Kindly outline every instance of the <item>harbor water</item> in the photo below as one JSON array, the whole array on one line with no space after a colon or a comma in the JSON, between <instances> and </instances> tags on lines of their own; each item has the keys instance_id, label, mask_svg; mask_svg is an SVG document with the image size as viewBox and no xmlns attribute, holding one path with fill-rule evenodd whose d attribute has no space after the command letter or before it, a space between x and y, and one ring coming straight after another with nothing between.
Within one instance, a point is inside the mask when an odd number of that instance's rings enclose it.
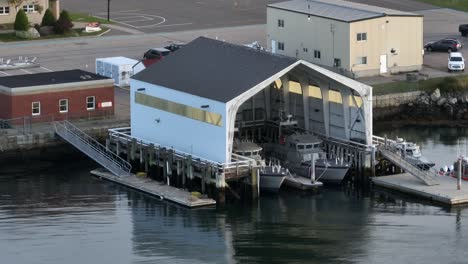
<instances>
[{"instance_id":1,"label":"harbor water","mask_svg":"<svg viewBox=\"0 0 468 264\"><path fill-rule=\"evenodd\" d=\"M262 195L258 202L230 204L224 209L206 209L190 210L145 196L137 192L91 177L89 171L97 166L84 159L80 161L53 162L22 165L3 165L0 169L0 263L46 263L50 264L77 263L310 263L466 263L468 259L468 207L445 208L408 197L372 190L368 193L349 186L326 188L319 196L280 191L280 195ZM464 151L464 146L457 145L457 140L468 136L468 128L419 128L406 127L392 130L376 130L376 135L392 137L398 135L421 145L424 155L436 162L438 166L450 164L456 158L457 150Z\"/></svg>"}]
</instances>

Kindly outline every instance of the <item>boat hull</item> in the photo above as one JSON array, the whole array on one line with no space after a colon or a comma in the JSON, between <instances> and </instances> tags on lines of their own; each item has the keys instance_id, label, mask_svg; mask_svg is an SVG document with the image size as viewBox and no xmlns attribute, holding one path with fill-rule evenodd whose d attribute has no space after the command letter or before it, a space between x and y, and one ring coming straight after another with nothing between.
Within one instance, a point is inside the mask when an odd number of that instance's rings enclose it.
<instances>
[{"instance_id":1,"label":"boat hull","mask_svg":"<svg viewBox=\"0 0 468 264\"><path fill-rule=\"evenodd\" d=\"M289 187L303 191L306 191L315 190L323 186L323 182L314 181L316 182L311 182L311 180L304 177L298 176L288 176L284 181L284 185Z\"/></svg>"},{"instance_id":2,"label":"boat hull","mask_svg":"<svg viewBox=\"0 0 468 264\"><path fill-rule=\"evenodd\" d=\"M315 174L316 180L319 180L323 182L334 183L341 183L349 169L349 166L341 165L329 165L331 166L315 165ZM293 169L293 171L301 177L310 178L309 173L309 167L305 166L301 166Z\"/></svg>"},{"instance_id":3,"label":"boat hull","mask_svg":"<svg viewBox=\"0 0 468 264\"><path fill-rule=\"evenodd\" d=\"M283 174L267 173L260 173L260 189L264 191L274 192L278 192L286 177L287 176Z\"/></svg>"}]
</instances>

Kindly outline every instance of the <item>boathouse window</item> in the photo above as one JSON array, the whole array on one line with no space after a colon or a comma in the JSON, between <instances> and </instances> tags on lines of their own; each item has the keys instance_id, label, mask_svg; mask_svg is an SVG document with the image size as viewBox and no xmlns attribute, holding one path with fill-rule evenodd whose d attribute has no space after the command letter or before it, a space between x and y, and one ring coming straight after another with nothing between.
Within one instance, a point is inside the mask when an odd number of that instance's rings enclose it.
<instances>
[{"instance_id":1,"label":"boathouse window","mask_svg":"<svg viewBox=\"0 0 468 264\"><path fill-rule=\"evenodd\" d=\"M277 45L278 50L283 50L284 51L285 50L285 46L284 42L279 42L277 43L278 47Z\"/></svg>"},{"instance_id":2,"label":"boathouse window","mask_svg":"<svg viewBox=\"0 0 468 264\"><path fill-rule=\"evenodd\" d=\"M10 13L10 9L7 5L7 7L0 7L0 15L8 15Z\"/></svg>"},{"instance_id":3,"label":"boathouse window","mask_svg":"<svg viewBox=\"0 0 468 264\"><path fill-rule=\"evenodd\" d=\"M174 102L160 98L144 94L145 93L135 92L135 101L136 103L178 115L183 116L188 118L218 126L222 126L222 115L186 105Z\"/></svg>"},{"instance_id":4,"label":"boathouse window","mask_svg":"<svg viewBox=\"0 0 468 264\"><path fill-rule=\"evenodd\" d=\"M32 115L35 116L40 115L40 102L32 102Z\"/></svg>"},{"instance_id":5,"label":"boathouse window","mask_svg":"<svg viewBox=\"0 0 468 264\"><path fill-rule=\"evenodd\" d=\"M68 99L60 99L59 102L59 112L62 113L67 113L68 111Z\"/></svg>"},{"instance_id":6,"label":"boathouse window","mask_svg":"<svg viewBox=\"0 0 468 264\"><path fill-rule=\"evenodd\" d=\"M95 96L90 96L86 98L87 106L87 110L94 110L95 108Z\"/></svg>"}]
</instances>

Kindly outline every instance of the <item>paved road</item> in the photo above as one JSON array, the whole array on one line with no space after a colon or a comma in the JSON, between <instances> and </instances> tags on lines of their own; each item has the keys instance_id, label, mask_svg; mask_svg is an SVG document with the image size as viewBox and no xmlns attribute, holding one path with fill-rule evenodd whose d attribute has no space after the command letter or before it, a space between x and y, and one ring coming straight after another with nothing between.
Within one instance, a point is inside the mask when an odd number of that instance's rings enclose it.
<instances>
[{"instance_id":1,"label":"paved road","mask_svg":"<svg viewBox=\"0 0 468 264\"><path fill-rule=\"evenodd\" d=\"M433 9L438 8L429 4L411 0L349 0L349 1L361 3L371 5L394 9L404 11L409 11L411 12L416 11Z\"/></svg>"},{"instance_id":2,"label":"paved road","mask_svg":"<svg viewBox=\"0 0 468 264\"><path fill-rule=\"evenodd\" d=\"M264 25L253 26L248 26L179 32L138 35L114 36L95 38L82 38L58 40L39 41L35 41L16 43L5 43L0 45L0 58L15 60L19 56L32 58L37 56L37 62L41 64L42 68L28 69L25 71L20 70L0 72L0 76L23 74L31 72L42 72L52 70L74 69L76 68L95 72L95 58L118 56L123 56L137 59L141 59L146 50L153 47L159 47L174 42L188 42L199 36L204 36L218 39L240 44L250 43L256 40L265 45L266 34Z\"/></svg>"}]
</instances>

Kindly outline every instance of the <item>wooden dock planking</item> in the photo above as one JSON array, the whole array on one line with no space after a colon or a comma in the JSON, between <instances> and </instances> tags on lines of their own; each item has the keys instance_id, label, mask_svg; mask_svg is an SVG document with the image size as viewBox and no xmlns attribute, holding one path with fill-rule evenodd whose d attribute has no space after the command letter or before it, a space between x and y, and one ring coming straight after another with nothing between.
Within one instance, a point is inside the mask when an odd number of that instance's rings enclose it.
<instances>
[{"instance_id":1,"label":"wooden dock planking","mask_svg":"<svg viewBox=\"0 0 468 264\"><path fill-rule=\"evenodd\" d=\"M406 173L388 176L383 176L372 178L373 183L378 186L410 194L431 200L440 202L445 204L452 205L464 204L468 203L468 182L463 181L462 184L461 190L457 190L457 182L455 178L445 176L441 176L437 178L440 184L438 185L428 186L424 184L416 178Z\"/></svg>"},{"instance_id":2,"label":"wooden dock planking","mask_svg":"<svg viewBox=\"0 0 468 264\"><path fill-rule=\"evenodd\" d=\"M190 192L166 185L151 179L144 177L139 177L133 174L131 176L121 177L114 176L113 174L102 170L94 170L90 172L95 176L142 192L180 205L190 208L195 208L216 205L216 201L209 198L199 198L192 196Z\"/></svg>"}]
</instances>

